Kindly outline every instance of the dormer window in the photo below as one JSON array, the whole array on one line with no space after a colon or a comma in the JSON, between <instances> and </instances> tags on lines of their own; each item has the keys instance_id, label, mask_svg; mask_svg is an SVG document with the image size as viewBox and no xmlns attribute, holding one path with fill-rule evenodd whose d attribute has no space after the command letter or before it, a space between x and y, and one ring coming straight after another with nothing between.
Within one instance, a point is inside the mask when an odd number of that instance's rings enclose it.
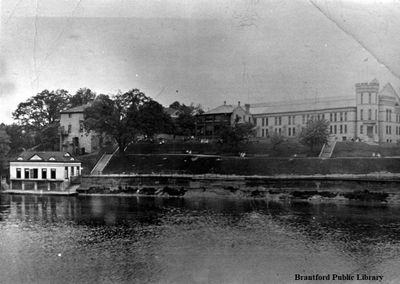
<instances>
[{"instance_id":1,"label":"dormer window","mask_svg":"<svg viewBox=\"0 0 400 284\"><path fill-rule=\"evenodd\" d=\"M17 159L18 161L22 161L24 159L22 157L18 157Z\"/></svg>"},{"instance_id":2,"label":"dormer window","mask_svg":"<svg viewBox=\"0 0 400 284\"><path fill-rule=\"evenodd\" d=\"M72 157L69 159L72 161L76 160Z\"/></svg>"},{"instance_id":3,"label":"dormer window","mask_svg":"<svg viewBox=\"0 0 400 284\"><path fill-rule=\"evenodd\" d=\"M50 157L49 160L50 161L55 161L55 158L54 157Z\"/></svg>"},{"instance_id":4,"label":"dormer window","mask_svg":"<svg viewBox=\"0 0 400 284\"><path fill-rule=\"evenodd\" d=\"M64 156L65 157L70 157L70 154L69 153L65 153Z\"/></svg>"}]
</instances>

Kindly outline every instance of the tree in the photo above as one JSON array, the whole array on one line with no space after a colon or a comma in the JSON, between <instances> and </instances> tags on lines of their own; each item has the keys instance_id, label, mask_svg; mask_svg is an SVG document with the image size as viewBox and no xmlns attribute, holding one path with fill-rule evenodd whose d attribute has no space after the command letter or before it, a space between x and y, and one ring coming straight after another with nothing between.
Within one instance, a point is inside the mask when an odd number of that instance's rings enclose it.
<instances>
[{"instance_id":1,"label":"tree","mask_svg":"<svg viewBox=\"0 0 400 284\"><path fill-rule=\"evenodd\" d=\"M162 107L156 102L137 89L133 89L125 93L119 93L115 96L111 98L107 95L99 95L90 107L86 108L84 125L88 130L92 130L110 135L115 139L118 144L120 152L123 152L128 144L139 134L152 135L162 129L164 114Z\"/></svg>"},{"instance_id":2,"label":"tree","mask_svg":"<svg viewBox=\"0 0 400 284\"><path fill-rule=\"evenodd\" d=\"M163 132L169 132L173 127L173 123L171 117L164 112L162 105L155 101L151 100L146 103L139 109L138 116L138 120L139 124L138 128L142 134L146 135L148 138L152 138L155 134Z\"/></svg>"},{"instance_id":3,"label":"tree","mask_svg":"<svg viewBox=\"0 0 400 284\"><path fill-rule=\"evenodd\" d=\"M278 145L280 145L284 140L283 136L282 135L275 132L272 135L270 140L272 145L272 149L275 151L277 149Z\"/></svg>"},{"instance_id":4,"label":"tree","mask_svg":"<svg viewBox=\"0 0 400 284\"><path fill-rule=\"evenodd\" d=\"M10 149L10 142L11 144L10 138L6 131L5 125L3 123L0 127L0 174L2 175L6 174L7 166L7 159L6 157Z\"/></svg>"},{"instance_id":5,"label":"tree","mask_svg":"<svg viewBox=\"0 0 400 284\"><path fill-rule=\"evenodd\" d=\"M249 138L254 136L255 132L253 124L249 123L235 123L233 127L227 126L222 129L220 134L220 138L222 142L230 145L235 146L241 143L248 141Z\"/></svg>"},{"instance_id":6,"label":"tree","mask_svg":"<svg viewBox=\"0 0 400 284\"><path fill-rule=\"evenodd\" d=\"M301 143L309 147L311 147L310 148L312 152L316 146L321 146L328 141L329 133L329 122L326 120L320 120L316 119L318 120L312 120L308 121L306 126L301 132L299 136L300 140Z\"/></svg>"},{"instance_id":7,"label":"tree","mask_svg":"<svg viewBox=\"0 0 400 284\"><path fill-rule=\"evenodd\" d=\"M10 153L12 154L16 154L29 148L33 147L36 143L37 142L32 135L32 133L25 130L23 126L15 124L7 125L5 126L5 130L7 133L9 137L10 141Z\"/></svg>"},{"instance_id":8,"label":"tree","mask_svg":"<svg viewBox=\"0 0 400 284\"><path fill-rule=\"evenodd\" d=\"M194 135L195 131L195 115L200 114L204 112L201 107L201 105L199 105L195 106L192 102L189 106L184 105L186 104L181 104L177 101L174 102L168 107L173 108L179 110L180 113L177 119L174 121L175 125L175 134L189 136Z\"/></svg>"},{"instance_id":9,"label":"tree","mask_svg":"<svg viewBox=\"0 0 400 284\"><path fill-rule=\"evenodd\" d=\"M87 88L80 88L69 100L69 107L74 107L87 104L88 103L93 102L96 97L96 93Z\"/></svg>"},{"instance_id":10,"label":"tree","mask_svg":"<svg viewBox=\"0 0 400 284\"><path fill-rule=\"evenodd\" d=\"M60 118L60 112L67 108L69 102L70 94L66 90L58 89L60 90L52 91L44 90L36 95L19 104L16 110L12 114L14 119L18 121L20 125L27 127L25 128L41 129L47 125L54 123Z\"/></svg>"}]
</instances>

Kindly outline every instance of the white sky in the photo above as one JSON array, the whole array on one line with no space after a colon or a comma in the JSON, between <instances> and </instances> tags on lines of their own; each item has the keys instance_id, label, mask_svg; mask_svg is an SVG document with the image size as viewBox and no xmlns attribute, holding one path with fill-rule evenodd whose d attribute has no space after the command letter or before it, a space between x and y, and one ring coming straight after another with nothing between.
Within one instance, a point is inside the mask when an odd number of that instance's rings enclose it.
<instances>
[{"instance_id":1,"label":"white sky","mask_svg":"<svg viewBox=\"0 0 400 284\"><path fill-rule=\"evenodd\" d=\"M208 0L165 1L99 0L2 0L1 12L0 94L2 101L0 105L0 122L11 123L11 111L16 109L18 103L44 89L64 88L73 93L80 87L87 87L99 93L115 93L119 88L123 91L137 87L166 106L176 100L186 103L201 103L206 109L216 107L225 100L230 104L239 101L251 103L331 96L354 96L354 84L376 78L383 84L390 81L398 91L400 81L393 73L400 74L400 1L273 1L251 0L236 1Z\"/></svg>"}]
</instances>

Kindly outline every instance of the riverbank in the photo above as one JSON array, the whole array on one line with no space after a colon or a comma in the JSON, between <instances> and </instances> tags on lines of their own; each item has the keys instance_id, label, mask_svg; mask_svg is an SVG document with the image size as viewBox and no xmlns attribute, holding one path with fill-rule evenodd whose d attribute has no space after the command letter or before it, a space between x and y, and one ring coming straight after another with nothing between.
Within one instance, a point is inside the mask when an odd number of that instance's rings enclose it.
<instances>
[{"instance_id":1,"label":"riverbank","mask_svg":"<svg viewBox=\"0 0 400 284\"><path fill-rule=\"evenodd\" d=\"M373 173L358 175L353 174L315 175L244 176L207 174L203 175L150 174L134 175L109 175L83 176L81 187L76 191L80 194L126 194L142 196L181 196L185 197L198 196L217 196L241 198L289 198L312 199L330 198L341 199L372 200L386 201L391 199L396 201L399 195L400 179L400 174L382 173Z\"/></svg>"}]
</instances>

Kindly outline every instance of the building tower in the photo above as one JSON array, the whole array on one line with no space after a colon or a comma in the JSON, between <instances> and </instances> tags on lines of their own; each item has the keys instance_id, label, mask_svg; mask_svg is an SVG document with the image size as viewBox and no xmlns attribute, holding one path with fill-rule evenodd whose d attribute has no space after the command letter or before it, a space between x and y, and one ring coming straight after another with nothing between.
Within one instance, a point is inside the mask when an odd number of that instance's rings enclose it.
<instances>
[{"instance_id":1,"label":"building tower","mask_svg":"<svg viewBox=\"0 0 400 284\"><path fill-rule=\"evenodd\" d=\"M365 141L373 141L378 142L380 133L379 132L379 100L378 96L379 88L379 83L376 78L369 83L358 83L355 85L356 93L356 108L357 112L356 117L356 136Z\"/></svg>"}]
</instances>

